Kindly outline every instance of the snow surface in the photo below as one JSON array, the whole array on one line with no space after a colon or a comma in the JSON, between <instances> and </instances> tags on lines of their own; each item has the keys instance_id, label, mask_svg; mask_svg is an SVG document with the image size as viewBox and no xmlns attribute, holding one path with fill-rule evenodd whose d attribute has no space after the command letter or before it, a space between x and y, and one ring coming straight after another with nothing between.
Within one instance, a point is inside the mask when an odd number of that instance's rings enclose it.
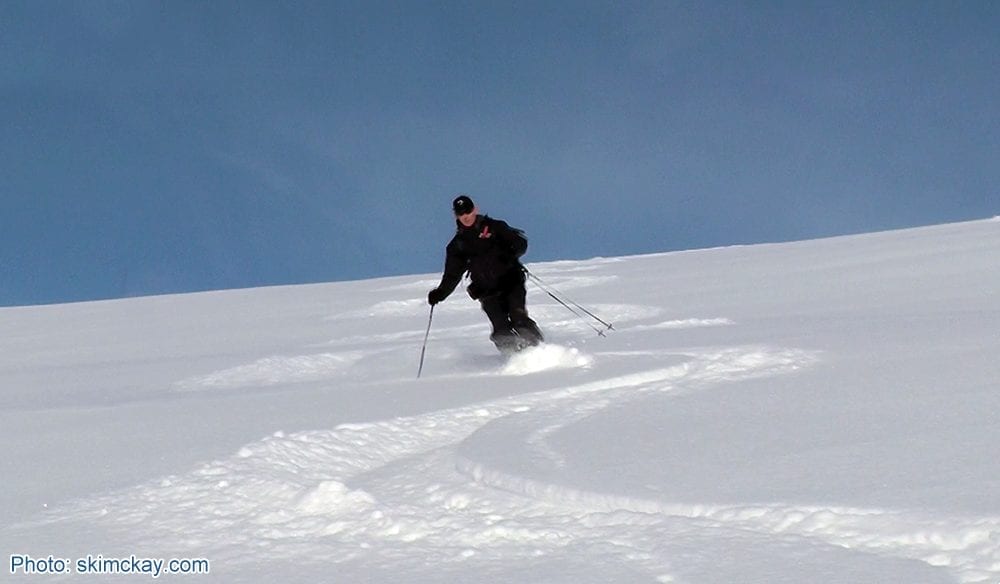
<instances>
[{"instance_id":1,"label":"snow surface","mask_svg":"<svg viewBox=\"0 0 1000 584\"><path fill-rule=\"evenodd\" d=\"M226 582L429 582L888 583L1000 582L1000 222L985 221L815 241L531 265L534 273L616 326L603 338L536 288L528 302L550 343L507 360L495 353L477 305L458 293L436 309L421 380L415 374L429 312L423 298L438 275L0 310L0 432L5 450L0 466L0 552L74 558L88 555L209 558L212 574L185 578ZM9 575L10 581L87 580L85 576Z\"/></svg>"}]
</instances>

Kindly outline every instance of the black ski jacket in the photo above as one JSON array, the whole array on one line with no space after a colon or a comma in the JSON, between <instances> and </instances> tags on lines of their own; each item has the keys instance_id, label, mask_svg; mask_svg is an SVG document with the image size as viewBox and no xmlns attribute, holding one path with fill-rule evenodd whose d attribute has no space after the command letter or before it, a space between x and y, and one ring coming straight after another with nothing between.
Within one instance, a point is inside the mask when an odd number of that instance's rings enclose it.
<instances>
[{"instance_id":1,"label":"black ski jacket","mask_svg":"<svg viewBox=\"0 0 1000 584\"><path fill-rule=\"evenodd\" d=\"M522 231L509 226L506 222L479 214L475 223L467 228L457 221L457 232L447 246L445 269L439 288L446 296L451 294L460 282L464 274L468 271L471 279L469 293L474 298L480 298L511 290L518 285L523 285L525 281L524 269L519 259L527 250L527 240Z\"/></svg>"}]
</instances>

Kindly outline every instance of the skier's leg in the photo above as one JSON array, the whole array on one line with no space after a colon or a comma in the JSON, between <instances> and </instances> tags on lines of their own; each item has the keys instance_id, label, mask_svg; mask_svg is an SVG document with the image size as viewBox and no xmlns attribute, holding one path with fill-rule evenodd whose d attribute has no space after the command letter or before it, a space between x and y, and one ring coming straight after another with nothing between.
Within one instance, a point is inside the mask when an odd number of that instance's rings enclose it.
<instances>
[{"instance_id":1,"label":"skier's leg","mask_svg":"<svg viewBox=\"0 0 1000 584\"><path fill-rule=\"evenodd\" d=\"M511 325L520 338L523 344L530 346L536 345L542 342L544 338L535 321L530 318L526 306L526 290L523 281L517 284L506 296L508 305Z\"/></svg>"},{"instance_id":2,"label":"skier's leg","mask_svg":"<svg viewBox=\"0 0 1000 584\"><path fill-rule=\"evenodd\" d=\"M480 300L482 308L490 320L492 328L491 340L501 352L509 352L516 349L517 338L512 328L508 315L505 298L500 295L491 295Z\"/></svg>"}]
</instances>

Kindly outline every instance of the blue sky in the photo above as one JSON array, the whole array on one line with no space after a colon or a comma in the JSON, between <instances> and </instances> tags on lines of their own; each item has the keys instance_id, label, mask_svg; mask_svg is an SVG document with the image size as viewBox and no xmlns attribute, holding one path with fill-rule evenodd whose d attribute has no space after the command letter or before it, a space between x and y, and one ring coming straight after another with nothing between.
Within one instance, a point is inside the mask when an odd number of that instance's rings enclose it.
<instances>
[{"instance_id":1,"label":"blue sky","mask_svg":"<svg viewBox=\"0 0 1000 584\"><path fill-rule=\"evenodd\" d=\"M988 217L1000 213L1000 6L994 2L348 2L14 1L0 3L0 198L0 305L19 305L440 271L453 224L448 204L455 193L468 192L485 211L527 231L530 261L608 256L825 236Z\"/></svg>"}]
</instances>

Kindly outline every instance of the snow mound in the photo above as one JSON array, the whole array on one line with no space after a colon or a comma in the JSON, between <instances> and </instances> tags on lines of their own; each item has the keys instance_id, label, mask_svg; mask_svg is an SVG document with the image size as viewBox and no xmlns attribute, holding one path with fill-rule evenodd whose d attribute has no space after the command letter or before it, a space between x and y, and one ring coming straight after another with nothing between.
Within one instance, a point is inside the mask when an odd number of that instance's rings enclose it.
<instances>
[{"instance_id":1,"label":"snow mound","mask_svg":"<svg viewBox=\"0 0 1000 584\"><path fill-rule=\"evenodd\" d=\"M361 490L352 490L339 481L327 480L308 492L302 497L297 506L298 510L303 513L320 515L337 513L343 510L353 510L364 509L373 505L375 500L372 496Z\"/></svg>"},{"instance_id":2,"label":"snow mound","mask_svg":"<svg viewBox=\"0 0 1000 584\"><path fill-rule=\"evenodd\" d=\"M593 360L590 356L582 354L578 349L549 344L544 344L539 346L526 349L512 356L505 366L501 370L502 375L525 375L547 370L583 367L591 366Z\"/></svg>"},{"instance_id":3,"label":"snow mound","mask_svg":"<svg viewBox=\"0 0 1000 584\"><path fill-rule=\"evenodd\" d=\"M187 378L174 384L174 389L178 391L192 391L235 388L251 386L267 386L323 380L344 373L366 356L364 351L350 351L342 353L328 353L291 356L279 355L262 358L250 363L229 368L204 375Z\"/></svg>"}]
</instances>

